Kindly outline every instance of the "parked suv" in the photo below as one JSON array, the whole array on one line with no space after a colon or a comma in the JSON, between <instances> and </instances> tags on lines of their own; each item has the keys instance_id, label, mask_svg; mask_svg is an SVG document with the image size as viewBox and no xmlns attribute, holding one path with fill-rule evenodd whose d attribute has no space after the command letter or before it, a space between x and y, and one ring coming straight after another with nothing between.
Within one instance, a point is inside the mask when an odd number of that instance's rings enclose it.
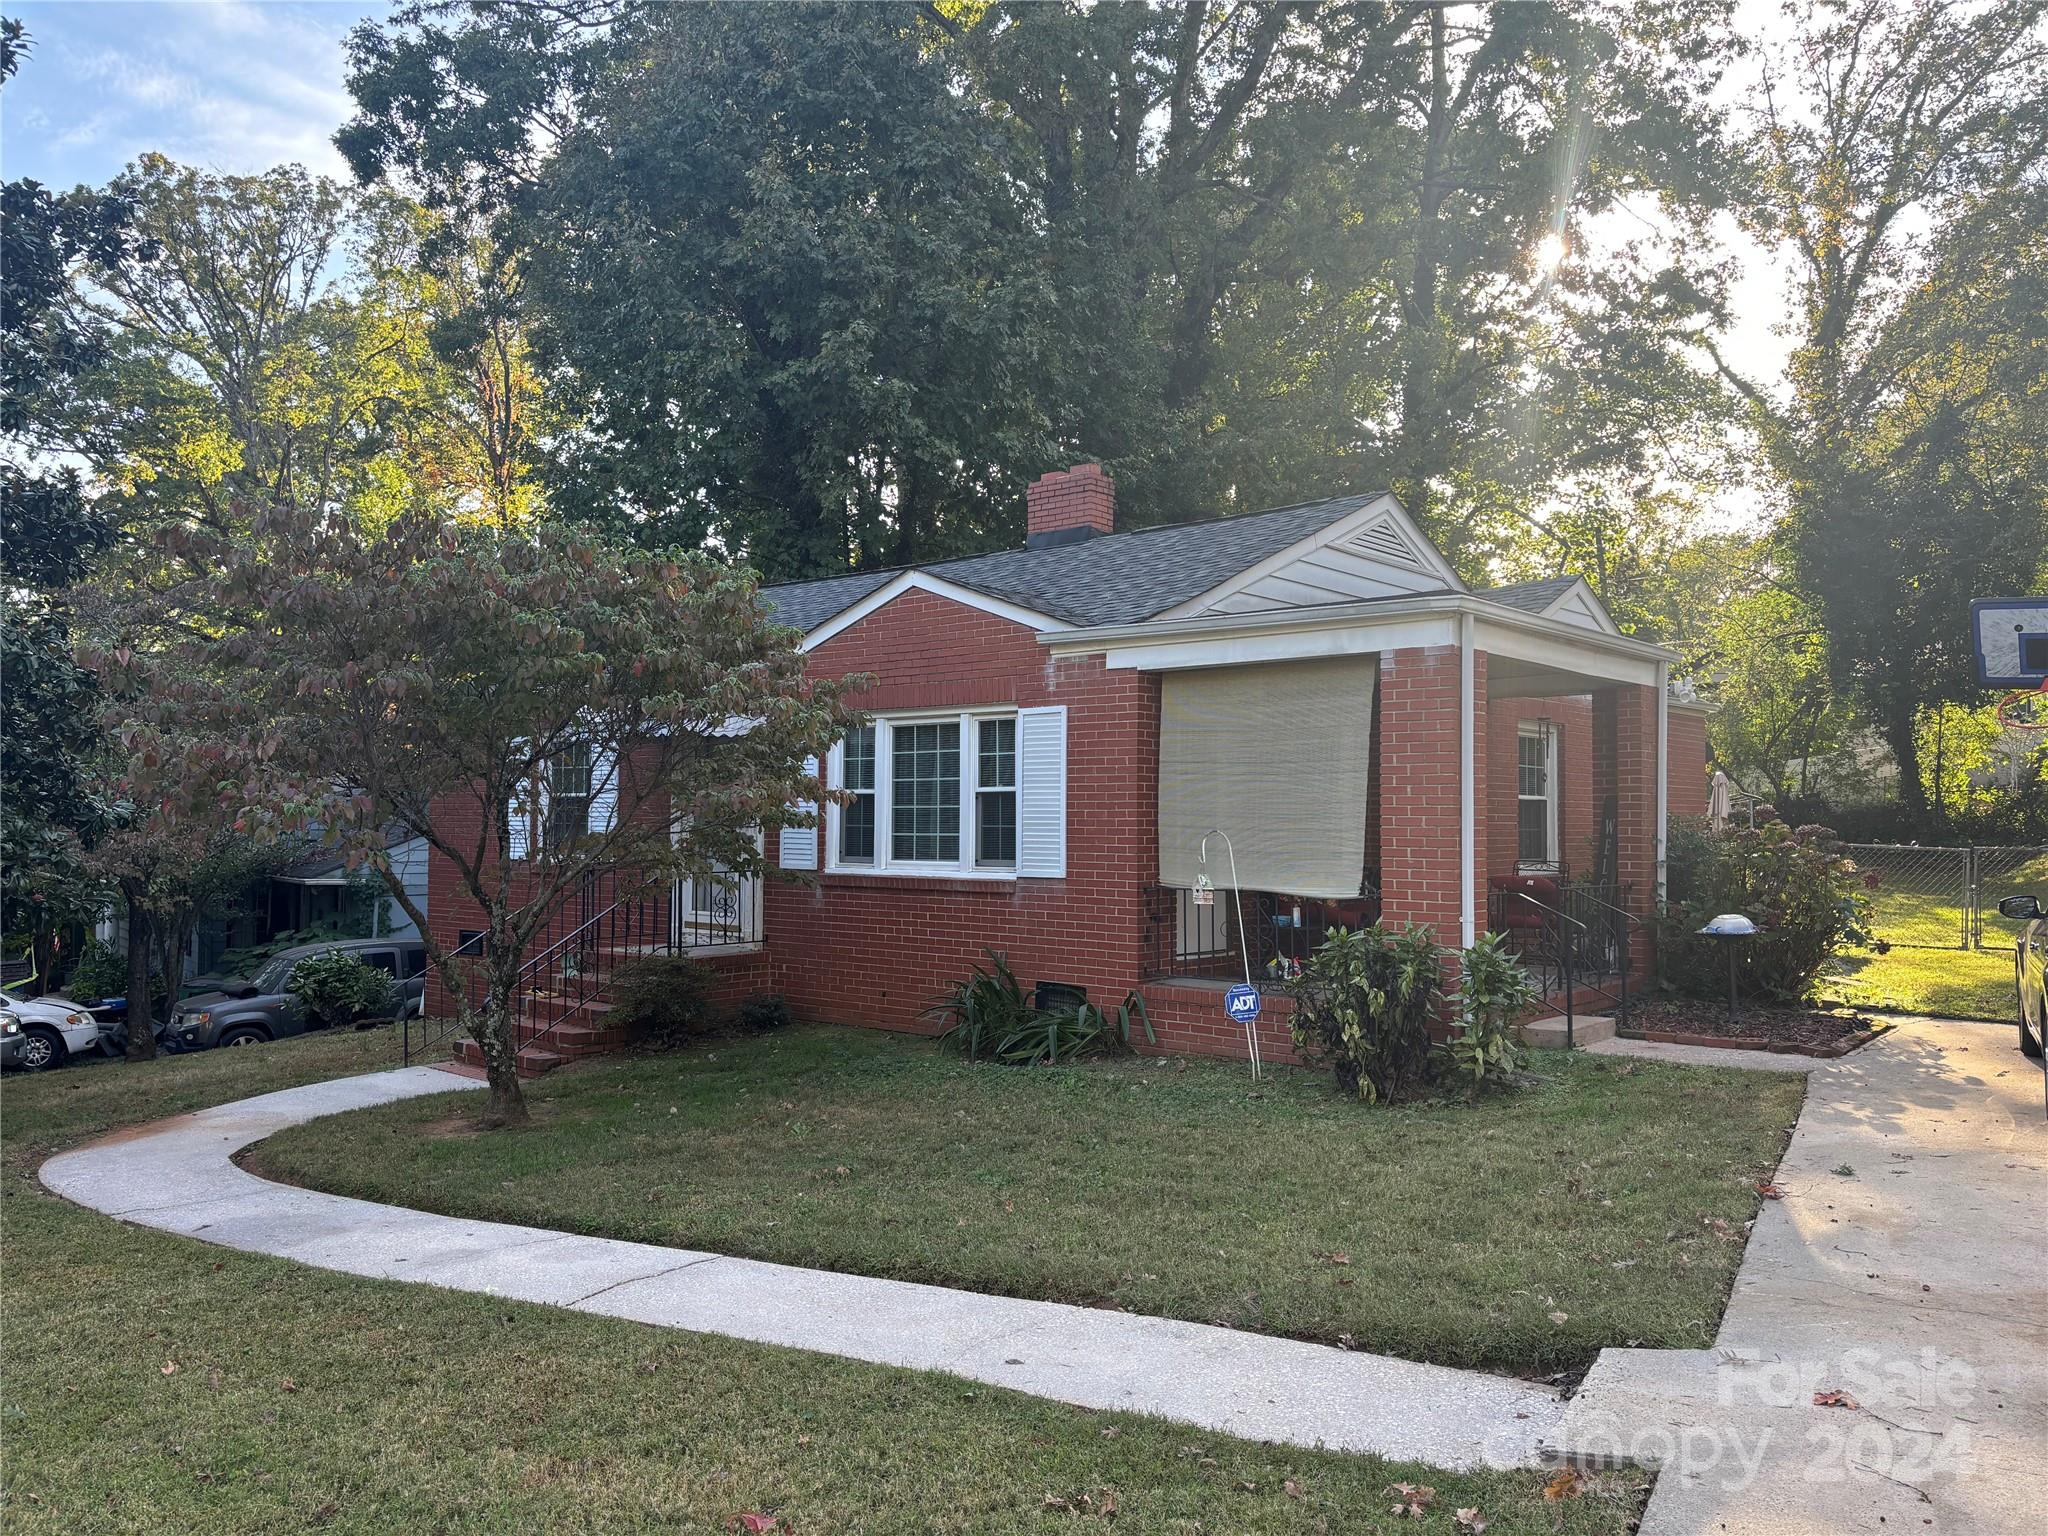
<instances>
[{"instance_id":1,"label":"parked suv","mask_svg":"<svg viewBox=\"0 0 2048 1536\"><path fill-rule=\"evenodd\" d=\"M217 992L180 1000L164 1037L171 1049L186 1051L221 1046L244 1046L304 1032L312 1026L289 989L293 973L299 962L338 951L384 971L393 979L399 1013L416 1012L424 996L426 961L424 947L418 940L369 939L307 944L279 952L246 981L229 981Z\"/></svg>"}]
</instances>

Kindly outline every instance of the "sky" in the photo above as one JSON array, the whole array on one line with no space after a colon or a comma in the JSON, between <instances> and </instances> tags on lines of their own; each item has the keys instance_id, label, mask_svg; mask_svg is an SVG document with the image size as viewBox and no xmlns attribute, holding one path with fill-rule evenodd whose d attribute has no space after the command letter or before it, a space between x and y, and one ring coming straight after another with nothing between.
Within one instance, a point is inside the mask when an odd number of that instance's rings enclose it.
<instances>
[{"instance_id":1,"label":"sky","mask_svg":"<svg viewBox=\"0 0 2048 1536\"><path fill-rule=\"evenodd\" d=\"M331 137L351 112L343 41L353 26L390 8L385 0L90 0L10 0L6 10L26 22L34 49L20 73L0 93L0 168L7 178L30 177L63 189L79 183L103 184L146 149L218 171L250 174L289 160L341 179L348 174ZM1789 307L1788 275L1771 254L1740 236L1728 222L1722 238L1739 263L1735 322L1723 342L1724 353L1749 376L1769 386L1781 379L1788 343L1773 330ZM1738 0L1738 25L1748 37L1769 37L1783 26L1778 0ZM1754 64L1747 61L1733 72L1726 88L1732 96L1754 86ZM1640 233L1626 215L1615 215L1614 239Z\"/></svg>"},{"instance_id":2,"label":"sky","mask_svg":"<svg viewBox=\"0 0 2048 1536\"><path fill-rule=\"evenodd\" d=\"M359 0L257 3L253 0L107 0L16 0L5 9L26 23L33 50L19 73L0 93L0 163L9 179L30 177L56 187L104 183L145 150L230 173L253 173L290 160L340 178L347 170L330 137L350 113L343 44L349 29L388 6Z\"/></svg>"}]
</instances>

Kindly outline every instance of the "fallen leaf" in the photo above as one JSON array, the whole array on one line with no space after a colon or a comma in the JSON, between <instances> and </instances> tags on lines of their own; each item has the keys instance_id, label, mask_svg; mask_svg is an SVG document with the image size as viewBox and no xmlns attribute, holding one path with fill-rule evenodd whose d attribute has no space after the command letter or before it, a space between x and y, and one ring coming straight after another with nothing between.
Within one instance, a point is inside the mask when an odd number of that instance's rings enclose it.
<instances>
[{"instance_id":1,"label":"fallen leaf","mask_svg":"<svg viewBox=\"0 0 2048 1536\"><path fill-rule=\"evenodd\" d=\"M1849 1393L1836 1389L1824 1389L1814 1393L1812 1401L1817 1406L1857 1409L1861 1406Z\"/></svg>"},{"instance_id":2,"label":"fallen leaf","mask_svg":"<svg viewBox=\"0 0 2048 1536\"><path fill-rule=\"evenodd\" d=\"M177 1372L179 1368L175 1361L167 1359L161 1369L161 1374L168 1376Z\"/></svg>"},{"instance_id":3,"label":"fallen leaf","mask_svg":"<svg viewBox=\"0 0 2048 1536\"><path fill-rule=\"evenodd\" d=\"M1422 1519L1435 1496L1435 1489L1428 1485L1417 1485L1403 1482L1390 1485L1382 1491L1397 1494L1398 1501L1391 1508L1391 1513L1399 1517Z\"/></svg>"},{"instance_id":4,"label":"fallen leaf","mask_svg":"<svg viewBox=\"0 0 2048 1536\"><path fill-rule=\"evenodd\" d=\"M288 1392L295 1392L297 1389L294 1382L291 1378L287 1377L281 1380L280 1385L281 1390Z\"/></svg>"},{"instance_id":5,"label":"fallen leaf","mask_svg":"<svg viewBox=\"0 0 2048 1536\"><path fill-rule=\"evenodd\" d=\"M1300 1484L1295 1479L1286 1479L1283 1484L1283 1489L1287 1496L1294 1498L1299 1498L1303 1496Z\"/></svg>"},{"instance_id":6,"label":"fallen leaf","mask_svg":"<svg viewBox=\"0 0 2048 1536\"><path fill-rule=\"evenodd\" d=\"M735 1531L749 1533L773 1533L779 1530L779 1520L763 1514L749 1512L736 1515L728 1524L727 1529Z\"/></svg>"},{"instance_id":7,"label":"fallen leaf","mask_svg":"<svg viewBox=\"0 0 2048 1536\"><path fill-rule=\"evenodd\" d=\"M1785 1192L1782 1187L1773 1182L1762 1182L1755 1186L1757 1193L1767 1200L1782 1200Z\"/></svg>"},{"instance_id":8,"label":"fallen leaf","mask_svg":"<svg viewBox=\"0 0 2048 1536\"><path fill-rule=\"evenodd\" d=\"M1477 1533L1483 1533L1488 1527L1488 1522L1475 1507L1458 1508L1454 1515L1456 1525L1462 1529Z\"/></svg>"},{"instance_id":9,"label":"fallen leaf","mask_svg":"<svg viewBox=\"0 0 2048 1536\"><path fill-rule=\"evenodd\" d=\"M1549 1314L1550 1320L1555 1324L1562 1324L1568 1321L1569 1314L1562 1311L1554 1311Z\"/></svg>"},{"instance_id":10,"label":"fallen leaf","mask_svg":"<svg viewBox=\"0 0 2048 1536\"><path fill-rule=\"evenodd\" d=\"M1576 1469L1567 1467L1559 1470L1550 1480L1543 1490L1543 1497L1546 1502L1554 1502L1569 1498L1577 1497L1583 1492L1584 1482Z\"/></svg>"}]
</instances>

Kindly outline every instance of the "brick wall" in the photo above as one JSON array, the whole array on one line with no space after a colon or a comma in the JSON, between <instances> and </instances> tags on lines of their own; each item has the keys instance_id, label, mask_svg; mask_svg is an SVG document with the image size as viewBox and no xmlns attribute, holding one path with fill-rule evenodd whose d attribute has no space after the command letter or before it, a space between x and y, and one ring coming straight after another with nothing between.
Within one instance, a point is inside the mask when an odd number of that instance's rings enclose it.
<instances>
[{"instance_id":1,"label":"brick wall","mask_svg":"<svg viewBox=\"0 0 2048 1536\"><path fill-rule=\"evenodd\" d=\"M1380 851L1384 919L1391 924L1422 923L1436 927L1440 944L1454 946L1461 942L1463 904L1458 852L1460 845L1459 702L1460 660L1456 646L1403 649L1382 653L1380 677ZM1490 754L1475 748L1475 867L1481 875L1488 869ZM1475 744L1489 741L1485 654L1475 655Z\"/></svg>"},{"instance_id":2,"label":"brick wall","mask_svg":"<svg viewBox=\"0 0 2048 1536\"><path fill-rule=\"evenodd\" d=\"M1027 987L1043 979L1085 986L1094 1000L1113 1006L1138 980L1144 933L1143 888L1157 877L1156 805L1159 693L1156 676L1107 669L1099 658L1053 661L1024 627L934 595L912 590L818 648L812 663L820 675L873 672L879 684L856 701L870 710L999 704L1068 707L1068 872L1065 880L971 880L821 872L814 885L771 882L765 896L775 983L802 1017L919 1030L934 1027L919 1016L937 993L982 959L985 947L1003 951Z\"/></svg>"},{"instance_id":3,"label":"brick wall","mask_svg":"<svg viewBox=\"0 0 2048 1536\"><path fill-rule=\"evenodd\" d=\"M1669 774L1668 785L1668 807L1671 817L1706 815L1709 784L1707 764L1707 712L1701 708L1671 707L1668 718Z\"/></svg>"}]
</instances>

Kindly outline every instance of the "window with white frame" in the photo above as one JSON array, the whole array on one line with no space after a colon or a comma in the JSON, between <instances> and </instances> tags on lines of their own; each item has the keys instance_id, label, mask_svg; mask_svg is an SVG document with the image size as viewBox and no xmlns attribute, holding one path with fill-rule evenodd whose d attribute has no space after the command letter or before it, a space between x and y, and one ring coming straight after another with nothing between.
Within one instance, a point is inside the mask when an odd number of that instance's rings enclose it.
<instances>
[{"instance_id":1,"label":"window with white frame","mask_svg":"<svg viewBox=\"0 0 2048 1536\"><path fill-rule=\"evenodd\" d=\"M876 747L877 727L869 725L847 734L842 749L842 785L852 797L839 808L837 858L839 863L869 865L875 861L876 839Z\"/></svg>"},{"instance_id":2,"label":"window with white frame","mask_svg":"<svg viewBox=\"0 0 2048 1536\"><path fill-rule=\"evenodd\" d=\"M1539 722L1521 725L1518 736L1517 786L1518 862L1522 868L1555 869L1559 863L1556 733L1547 723Z\"/></svg>"},{"instance_id":3,"label":"window with white frame","mask_svg":"<svg viewBox=\"0 0 2048 1536\"><path fill-rule=\"evenodd\" d=\"M982 868L1011 868L1016 864L1017 798L1016 719L1008 718L977 720L978 750L975 799L975 864Z\"/></svg>"},{"instance_id":4,"label":"window with white frame","mask_svg":"<svg viewBox=\"0 0 2048 1536\"><path fill-rule=\"evenodd\" d=\"M1064 873L1065 745L1063 709L1022 710L1007 707L883 716L847 736L834 751L828 777L848 797L827 807L825 844L827 868L896 873L1042 877Z\"/></svg>"},{"instance_id":5,"label":"window with white frame","mask_svg":"<svg viewBox=\"0 0 2048 1536\"><path fill-rule=\"evenodd\" d=\"M545 767L548 787L546 841L565 847L589 831L590 810L594 787L592 747L589 741L579 739L564 742Z\"/></svg>"}]
</instances>

